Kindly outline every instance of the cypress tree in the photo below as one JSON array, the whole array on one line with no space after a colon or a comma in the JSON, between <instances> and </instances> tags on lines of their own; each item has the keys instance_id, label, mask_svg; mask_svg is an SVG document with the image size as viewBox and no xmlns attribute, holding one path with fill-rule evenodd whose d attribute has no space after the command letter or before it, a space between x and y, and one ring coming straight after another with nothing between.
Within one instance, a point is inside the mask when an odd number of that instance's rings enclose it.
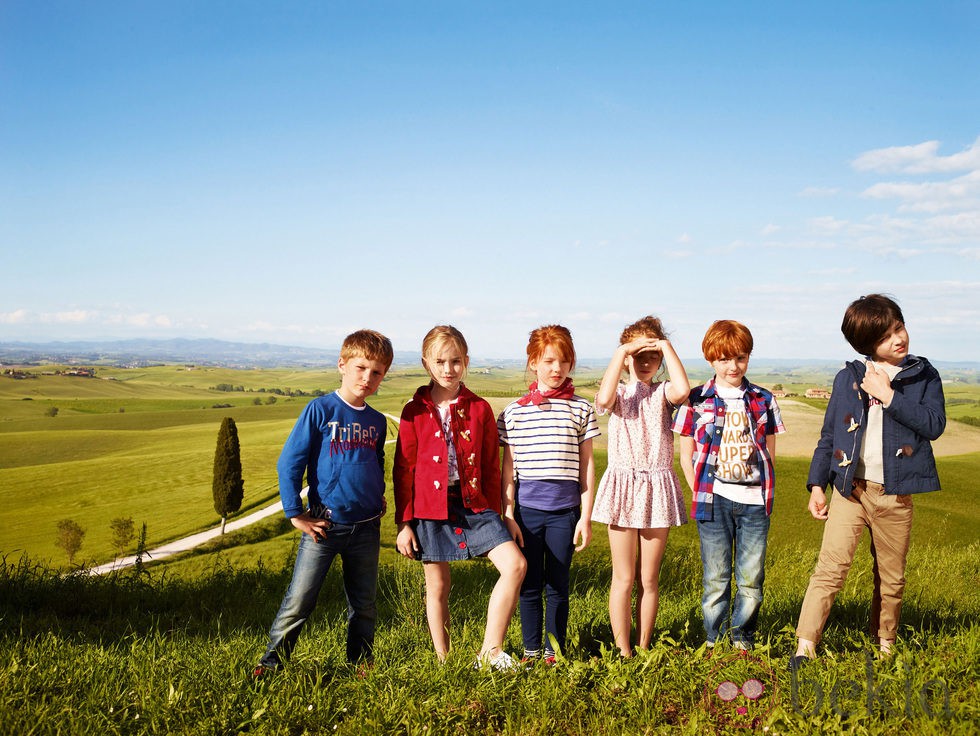
<instances>
[{"instance_id":1,"label":"cypress tree","mask_svg":"<svg viewBox=\"0 0 980 736\"><path fill-rule=\"evenodd\" d=\"M215 511L222 517L221 529L224 534L227 516L240 510L243 498L244 487L240 454L240 448L236 424L231 417L225 417L219 430L214 460L213 479L212 487Z\"/></svg>"}]
</instances>

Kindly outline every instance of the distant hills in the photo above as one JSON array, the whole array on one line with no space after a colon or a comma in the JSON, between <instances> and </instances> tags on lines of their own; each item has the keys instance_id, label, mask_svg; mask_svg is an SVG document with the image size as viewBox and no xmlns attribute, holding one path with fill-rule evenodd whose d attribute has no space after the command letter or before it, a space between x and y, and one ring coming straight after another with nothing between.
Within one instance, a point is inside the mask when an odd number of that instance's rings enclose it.
<instances>
[{"instance_id":1,"label":"distant hills","mask_svg":"<svg viewBox=\"0 0 980 736\"><path fill-rule=\"evenodd\" d=\"M178 363L243 368L301 367L335 366L339 355L338 349L323 349L267 343L247 343L208 339L191 339L179 338L164 340L142 338L122 340L63 341L40 343L9 341L0 341L0 364L41 364L45 363L124 366L135 367L163 363ZM780 373L800 371L834 374L844 360L759 359L753 359L753 370ZM974 374L980 370L980 362L932 361L943 373ZM523 368L524 358L480 358L473 356L472 364L505 368ZM395 365L420 366L420 353L411 351L395 351ZM607 357L579 358L579 368L601 370L606 366ZM684 359L689 371L696 373L704 366L697 358Z\"/></svg>"},{"instance_id":2,"label":"distant hills","mask_svg":"<svg viewBox=\"0 0 980 736\"><path fill-rule=\"evenodd\" d=\"M336 364L339 351L261 343L241 343L210 339L177 339L168 340L136 339L109 341L64 341L44 343L0 342L0 363L18 363L107 364L125 366L143 366L154 363L181 363L235 367L320 366Z\"/></svg>"}]
</instances>

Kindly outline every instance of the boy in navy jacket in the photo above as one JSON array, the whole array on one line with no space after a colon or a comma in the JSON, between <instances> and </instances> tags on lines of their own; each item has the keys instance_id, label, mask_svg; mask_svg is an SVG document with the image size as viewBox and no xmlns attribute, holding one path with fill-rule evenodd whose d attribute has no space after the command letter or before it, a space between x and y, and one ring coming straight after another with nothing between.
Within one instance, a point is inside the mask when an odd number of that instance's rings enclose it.
<instances>
[{"instance_id":1,"label":"boy in navy jacket","mask_svg":"<svg viewBox=\"0 0 980 736\"><path fill-rule=\"evenodd\" d=\"M941 489L930 442L941 436L946 424L944 397L940 375L926 359L908 354L909 339L900 307L886 295L872 294L854 301L847 307L841 329L849 344L866 359L850 362L837 374L820 436L810 467L807 484L810 491L809 510L814 519L826 521L821 550L804 599L797 628L798 648L789 665L794 669L814 656L835 596L843 586L864 528L870 530L874 580L871 608L871 635L886 656L896 640L905 582L905 570L913 513L912 495ZM829 509L825 492L827 485L837 492Z\"/></svg>"}]
</instances>

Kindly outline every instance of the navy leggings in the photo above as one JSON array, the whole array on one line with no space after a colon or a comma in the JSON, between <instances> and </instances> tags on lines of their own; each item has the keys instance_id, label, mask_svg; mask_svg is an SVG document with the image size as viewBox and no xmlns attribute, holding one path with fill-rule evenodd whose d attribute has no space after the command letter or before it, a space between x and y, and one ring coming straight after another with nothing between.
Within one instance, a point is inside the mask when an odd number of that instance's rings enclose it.
<instances>
[{"instance_id":1,"label":"navy leggings","mask_svg":"<svg viewBox=\"0 0 980 736\"><path fill-rule=\"evenodd\" d=\"M522 531L524 543L523 553L527 561L527 571L521 587L520 599L521 628L525 651L529 654L540 653L542 648L542 617L545 612L545 631L547 635L544 648L545 656L554 654L550 636L564 650L569 610L569 573L574 549L573 540L574 530L580 516L579 506L555 511L547 511L518 506L516 513L516 519ZM542 591L547 602L546 611L542 600Z\"/></svg>"}]
</instances>

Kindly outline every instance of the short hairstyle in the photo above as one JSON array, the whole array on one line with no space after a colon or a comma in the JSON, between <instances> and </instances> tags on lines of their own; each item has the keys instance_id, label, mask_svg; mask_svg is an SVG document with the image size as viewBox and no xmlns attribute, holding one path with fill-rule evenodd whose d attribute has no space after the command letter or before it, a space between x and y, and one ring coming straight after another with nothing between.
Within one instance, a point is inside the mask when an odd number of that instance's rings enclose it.
<instances>
[{"instance_id":1,"label":"short hairstyle","mask_svg":"<svg viewBox=\"0 0 980 736\"><path fill-rule=\"evenodd\" d=\"M853 301L846 310L840 329L848 343L861 355L872 356L878 344L889 335L896 324L904 324L905 320L898 304L891 298L882 294L870 294Z\"/></svg>"},{"instance_id":2,"label":"short hairstyle","mask_svg":"<svg viewBox=\"0 0 980 736\"><path fill-rule=\"evenodd\" d=\"M640 337L650 337L663 340L666 336L661 320L651 315L648 315L627 326L622 332L620 338L620 344L626 344Z\"/></svg>"},{"instance_id":3,"label":"short hairstyle","mask_svg":"<svg viewBox=\"0 0 980 736\"><path fill-rule=\"evenodd\" d=\"M447 345L454 347L464 359L468 356L468 348L465 338L458 329L450 325L437 325L428 332L423 339L421 353L424 367L429 371L429 367L426 362L427 356L432 355ZM467 372L464 365L464 377Z\"/></svg>"},{"instance_id":4,"label":"short hairstyle","mask_svg":"<svg viewBox=\"0 0 980 736\"><path fill-rule=\"evenodd\" d=\"M542 357L546 349L550 346L554 348L563 362L570 362L570 369L574 369L576 361L576 356L571 334L567 327L559 325L545 325L531 331L526 351L527 355L527 367L530 367L531 362L535 362Z\"/></svg>"},{"instance_id":5,"label":"short hairstyle","mask_svg":"<svg viewBox=\"0 0 980 736\"><path fill-rule=\"evenodd\" d=\"M384 363L386 372L390 367L393 361L393 350L391 341L386 337L377 331L368 329L363 329L352 333L344 339L340 352L340 357L345 361L355 357L362 357Z\"/></svg>"},{"instance_id":6,"label":"short hairstyle","mask_svg":"<svg viewBox=\"0 0 980 736\"><path fill-rule=\"evenodd\" d=\"M753 349L753 338L748 328L743 324L733 320L717 320L709 327L702 341L702 349L705 359L710 362L733 357L743 354L750 355Z\"/></svg>"}]
</instances>

